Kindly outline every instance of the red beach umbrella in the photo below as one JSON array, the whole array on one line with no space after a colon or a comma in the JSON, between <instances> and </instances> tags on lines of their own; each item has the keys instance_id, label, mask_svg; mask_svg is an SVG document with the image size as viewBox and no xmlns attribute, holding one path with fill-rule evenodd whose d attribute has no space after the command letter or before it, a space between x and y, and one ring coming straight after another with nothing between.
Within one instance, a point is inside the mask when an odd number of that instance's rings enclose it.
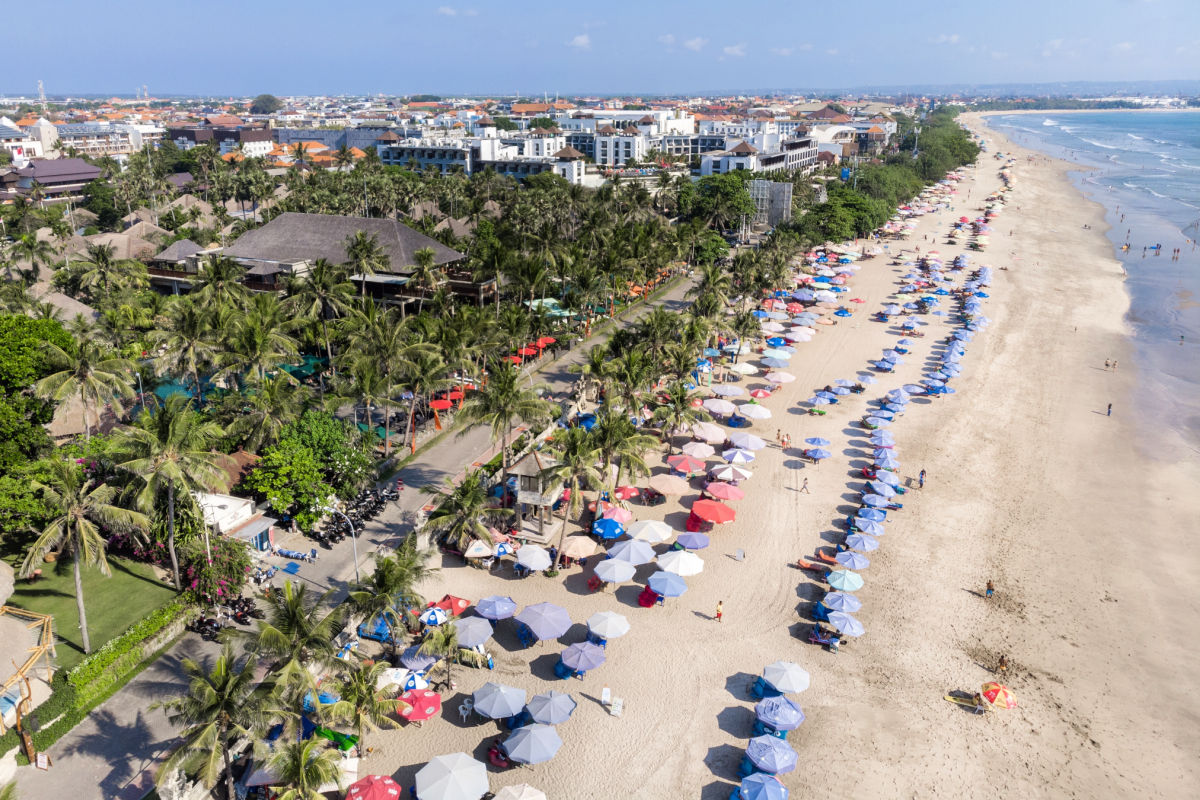
<instances>
[{"instance_id":1,"label":"red beach umbrella","mask_svg":"<svg viewBox=\"0 0 1200 800\"><path fill-rule=\"evenodd\" d=\"M705 465L704 461L694 458L685 454L668 457L667 462L672 469L678 472L687 474L700 472L704 469Z\"/></svg>"},{"instance_id":2,"label":"red beach umbrella","mask_svg":"<svg viewBox=\"0 0 1200 800\"><path fill-rule=\"evenodd\" d=\"M637 487L629 486L620 486L614 491L614 495L620 500L628 500L639 495L640 491Z\"/></svg>"},{"instance_id":3,"label":"red beach umbrella","mask_svg":"<svg viewBox=\"0 0 1200 800\"><path fill-rule=\"evenodd\" d=\"M704 521L719 524L731 522L735 519L736 513L732 508L714 500L699 500L694 503L691 510L692 514Z\"/></svg>"},{"instance_id":4,"label":"red beach umbrella","mask_svg":"<svg viewBox=\"0 0 1200 800\"><path fill-rule=\"evenodd\" d=\"M537 342L538 346L543 347L556 343L557 340L554 337L544 336L538 339Z\"/></svg>"},{"instance_id":5,"label":"red beach umbrella","mask_svg":"<svg viewBox=\"0 0 1200 800\"><path fill-rule=\"evenodd\" d=\"M705 487L705 492L711 496L723 500L739 500L744 498L745 494L743 490L730 484L718 481L708 483Z\"/></svg>"},{"instance_id":6,"label":"red beach umbrella","mask_svg":"<svg viewBox=\"0 0 1200 800\"><path fill-rule=\"evenodd\" d=\"M440 695L430 690L409 690L400 695L397 706L397 711L402 718L411 721L422 721L433 717L440 711L442 703Z\"/></svg>"},{"instance_id":7,"label":"red beach umbrella","mask_svg":"<svg viewBox=\"0 0 1200 800\"><path fill-rule=\"evenodd\" d=\"M750 396L753 398L760 399L769 398L772 393L764 389L755 389L750 392Z\"/></svg>"},{"instance_id":8,"label":"red beach umbrella","mask_svg":"<svg viewBox=\"0 0 1200 800\"><path fill-rule=\"evenodd\" d=\"M350 786L346 794L346 800L402 800L402 787L388 776L369 775L359 780Z\"/></svg>"},{"instance_id":9,"label":"red beach umbrella","mask_svg":"<svg viewBox=\"0 0 1200 800\"><path fill-rule=\"evenodd\" d=\"M537 350L533 348L529 347L523 347L517 351L519 355L524 356L531 356L537 354Z\"/></svg>"},{"instance_id":10,"label":"red beach umbrella","mask_svg":"<svg viewBox=\"0 0 1200 800\"><path fill-rule=\"evenodd\" d=\"M429 402L430 408L437 410L447 410L453 407L453 403L447 399L436 399Z\"/></svg>"},{"instance_id":11,"label":"red beach umbrella","mask_svg":"<svg viewBox=\"0 0 1200 800\"><path fill-rule=\"evenodd\" d=\"M504 357L514 363L512 364L518 365L522 363L521 357L513 355L513 356Z\"/></svg>"}]
</instances>

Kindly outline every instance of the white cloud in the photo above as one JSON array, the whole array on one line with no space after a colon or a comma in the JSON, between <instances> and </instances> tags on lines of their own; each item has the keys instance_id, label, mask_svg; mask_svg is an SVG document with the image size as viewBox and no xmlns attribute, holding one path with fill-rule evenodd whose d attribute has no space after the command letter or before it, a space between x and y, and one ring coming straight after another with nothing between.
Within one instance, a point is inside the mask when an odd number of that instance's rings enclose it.
<instances>
[{"instance_id":1,"label":"white cloud","mask_svg":"<svg viewBox=\"0 0 1200 800\"><path fill-rule=\"evenodd\" d=\"M1121 42L1114 45L1113 49L1118 52L1128 52L1134 49L1134 44L1130 42L1126 41L1125 42Z\"/></svg>"},{"instance_id":2,"label":"white cloud","mask_svg":"<svg viewBox=\"0 0 1200 800\"><path fill-rule=\"evenodd\" d=\"M769 52L773 55L784 57L790 56L794 52L794 48L789 47L785 48L770 48Z\"/></svg>"},{"instance_id":3,"label":"white cloud","mask_svg":"<svg viewBox=\"0 0 1200 800\"><path fill-rule=\"evenodd\" d=\"M669 33L657 37L657 41L662 44L669 46L673 45L675 42L675 36Z\"/></svg>"},{"instance_id":4,"label":"white cloud","mask_svg":"<svg viewBox=\"0 0 1200 800\"><path fill-rule=\"evenodd\" d=\"M960 36L956 33L951 34L942 34L930 41L935 44L957 44L960 40Z\"/></svg>"},{"instance_id":5,"label":"white cloud","mask_svg":"<svg viewBox=\"0 0 1200 800\"><path fill-rule=\"evenodd\" d=\"M589 49L591 44L589 35L585 33L574 36L568 43L568 46L579 49Z\"/></svg>"},{"instance_id":6,"label":"white cloud","mask_svg":"<svg viewBox=\"0 0 1200 800\"><path fill-rule=\"evenodd\" d=\"M437 13L441 15L448 16L456 16L458 12L455 8L450 7L446 6L442 6L437 9Z\"/></svg>"},{"instance_id":7,"label":"white cloud","mask_svg":"<svg viewBox=\"0 0 1200 800\"><path fill-rule=\"evenodd\" d=\"M1060 38L1056 38L1046 42L1041 52L1043 58L1048 58L1062 50L1064 39Z\"/></svg>"},{"instance_id":8,"label":"white cloud","mask_svg":"<svg viewBox=\"0 0 1200 800\"><path fill-rule=\"evenodd\" d=\"M722 49L725 55L733 57L745 57L745 50L746 44L745 42L727 46Z\"/></svg>"},{"instance_id":9,"label":"white cloud","mask_svg":"<svg viewBox=\"0 0 1200 800\"><path fill-rule=\"evenodd\" d=\"M684 46L689 49L698 52L707 44L709 40L701 37L696 37L683 42Z\"/></svg>"},{"instance_id":10,"label":"white cloud","mask_svg":"<svg viewBox=\"0 0 1200 800\"><path fill-rule=\"evenodd\" d=\"M835 48L825 49L825 52L827 55L834 56L838 55L839 50Z\"/></svg>"}]
</instances>

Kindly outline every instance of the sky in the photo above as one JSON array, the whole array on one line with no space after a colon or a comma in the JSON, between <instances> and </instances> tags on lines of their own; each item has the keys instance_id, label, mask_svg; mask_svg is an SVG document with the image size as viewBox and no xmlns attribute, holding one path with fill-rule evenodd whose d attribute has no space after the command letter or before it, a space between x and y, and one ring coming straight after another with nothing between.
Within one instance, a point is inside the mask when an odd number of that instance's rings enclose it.
<instances>
[{"instance_id":1,"label":"sky","mask_svg":"<svg viewBox=\"0 0 1200 800\"><path fill-rule=\"evenodd\" d=\"M47 18L10 19L0 93L35 95L39 78L49 94L131 93L145 83L152 95L355 94L539 94L546 93L649 94L875 86L1193 79L1200 78L1200 0L994 0L987 2L865 0L849 3L796 0L644 0L640 2L579 3L532 0L366 0L342 4L319 0L124 0L120 3L57 0Z\"/></svg>"}]
</instances>

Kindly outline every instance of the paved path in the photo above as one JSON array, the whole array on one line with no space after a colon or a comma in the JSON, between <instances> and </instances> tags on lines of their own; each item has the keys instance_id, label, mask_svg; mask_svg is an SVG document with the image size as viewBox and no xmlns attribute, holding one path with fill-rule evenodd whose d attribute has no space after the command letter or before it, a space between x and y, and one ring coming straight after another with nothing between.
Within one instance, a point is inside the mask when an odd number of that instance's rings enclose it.
<instances>
[{"instance_id":1,"label":"paved path","mask_svg":"<svg viewBox=\"0 0 1200 800\"><path fill-rule=\"evenodd\" d=\"M217 651L217 646L188 633L168 652L123 688L49 750L55 766L44 772L29 766L18 769L17 783L21 798L69 798L73 800L141 800L152 786L156 765L175 742L174 731L161 710L148 710L154 702L181 694L186 688L179 662L186 657L203 661ZM396 544L408 530L403 521L431 499L418 490L423 486L439 483L491 458L497 451L486 426L474 426L461 435L448 435L419 454L419 458L399 472L407 487L398 500L361 531L357 542L359 569L368 570L372 552ZM302 565L298 577L319 591L332 590L335 598L343 597L354 578L355 563L351 541L343 541L330 550L322 550L316 563ZM568 369L584 360L587 350L600 339L595 337L537 369L530 379L548 385L556 394L569 387L579 377ZM690 304L684 297L693 282L684 280L651 304L632 311L620 324L630 325L657 305L678 312ZM312 540L296 537L295 545L308 551ZM272 557L268 560L281 566L288 560Z\"/></svg>"}]
</instances>

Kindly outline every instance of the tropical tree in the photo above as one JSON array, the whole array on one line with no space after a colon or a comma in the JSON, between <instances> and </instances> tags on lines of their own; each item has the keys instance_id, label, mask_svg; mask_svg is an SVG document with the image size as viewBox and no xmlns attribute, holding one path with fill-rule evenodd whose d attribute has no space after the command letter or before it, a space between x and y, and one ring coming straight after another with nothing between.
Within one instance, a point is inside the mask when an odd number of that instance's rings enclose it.
<instances>
[{"instance_id":1,"label":"tropical tree","mask_svg":"<svg viewBox=\"0 0 1200 800\"><path fill-rule=\"evenodd\" d=\"M409 438L411 453L416 451L415 415L417 403L430 393L452 386L454 382L447 374L447 367L441 356L433 352L422 350L413 358L404 364L399 376L398 385L411 394L406 434Z\"/></svg>"},{"instance_id":2,"label":"tropical tree","mask_svg":"<svg viewBox=\"0 0 1200 800\"><path fill-rule=\"evenodd\" d=\"M89 410L95 409L98 426L101 408L108 404L117 415L123 412L122 400L134 397L130 378L134 369L133 361L119 357L90 341L82 341L75 352L69 352L51 342L44 343L47 361L59 369L35 384L35 392L41 397L59 402L78 396L82 404L85 440L90 438Z\"/></svg>"},{"instance_id":3,"label":"tropical tree","mask_svg":"<svg viewBox=\"0 0 1200 800\"><path fill-rule=\"evenodd\" d=\"M332 718L350 724L358 734L357 747L360 753L367 753L366 738L368 732L385 728L396 729L400 724L389 715L396 711L396 700L383 697L376 687L384 671L391 666L387 661L378 661L372 664L361 662L344 662L341 671L330 683L333 692L339 699L329 704L323 704L320 710Z\"/></svg>"},{"instance_id":4,"label":"tropical tree","mask_svg":"<svg viewBox=\"0 0 1200 800\"><path fill-rule=\"evenodd\" d=\"M572 365L569 371L581 373L596 392L593 396L598 399L606 389L611 372L609 351L605 344L598 344L593 346L588 350L584 361L577 365Z\"/></svg>"},{"instance_id":5,"label":"tropical tree","mask_svg":"<svg viewBox=\"0 0 1200 800\"><path fill-rule=\"evenodd\" d=\"M326 355L330 359L331 373L336 377L336 368L333 361L329 323L330 319L344 315L348 311L352 294L352 285L346 278L345 268L340 265L333 265L324 259L317 259L303 276L288 285L289 295L283 302L284 309L312 320L319 324Z\"/></svg>"},{"instance_id":6,"label":"tropical tree","mask_svg":"<svg viewBox=\"0 0 1200 800\"><path fill-rule=\"evenodd\" d=\"M328 607L332 589L319 596L311 596L306 584L286 580L282 589L271 592L266 599L266 617L256 623L256 630L247 634L253 640L252 649L258 653L275 657L279 664L280 683L300 682L309 683L306 665L311 663L326 664L333 660L334 652L333 638L344 616L344 608L340 606Z\"/></svg>"},{"instance_id":7,"label":"tropical tree","mask_svg":"<svg viewBox=\"0 0 1200 800\"><path fill-rule=\"evenodd\" d=\"M366 278L385 268L390 263L386 252L379 243L377 236L368 234L360 230L346 239L345 244L347 262L356 274L360 276L361 286L361 297L365 298Z\"/></svg>"},{"instance_id":8,"label":"tropical tree","mask_svg":"<svg viewBox=\"0 0 1200 800\"><path fill-rule=\"evenodd\" d=\"M218 359L220 352L220 333L212 328L213 315L187 296L172 298L166 326L149 332L148 339L155 354L152 360L156 373L177 378L190 378L194 384L197 398L203 403L203 389L201 372L211 367Z\"/></svg>"},{"instance_id":9,"label":"tropical tree","mask_svg":"<svg viewBox=\"0 0 1200 800\"><path fill-rule=\"evenodd\" d=\"M227 423L226 434L234 439L242 448L257 454L266 446L277 442L284 428L299 418L313 402L313 392L309 387L297 384L280 374L253 385L237 397L240 401L238 411Z\"/></svg>"},{"instance_id":10,"label":"tropical tree","mask_svg":"<svg viewBox=\"0 0 1200 800\"><path fill-rule=\"evenodd\" d=\"M181 696L150 707L164 709L170 722L179 728L182 740L160 768L158 778L160 784L177 768L198 776L203 785L211 791L223 778L227 800L235 800L231 750L241 738L251 739L262 734L272 722L288 713L276 705L270 682L260 683L256 677L257 658L252 654L240 663L227 642L209 670L189 657L182 660L181 667L188 680L188 691Z\"/></svg>"},{"instance_id":11,"label":"tropical tree","mask_svg":"<svg viewBox=\"0 0 1200 800\"><path fill-rule=\"evenodd\" d=\"M117 488L106 484L96 485L92 480L84 478L81 467L71 459L54 459L46 462L46 479L33 481L33 488L42 492L43 502L53 516L29 548L20 570L21 577L30 577L45 554L56 548L60 554L72 558L76 601L84 653L91 653L82 583L82 566L94 567L107 576L110 572L105 552L106 542L101 526L116 531L146 530L150 522L143 514L116 506Z\"/></svg>"},{"instance_id":12,"label":"tropical tree","mask_svg":"<svg viewBox=\"0 0 1200 800\"><path fill-rule=\"evenodd\" d=\"M641 454L658 443L656 438L635 428L628 415L616 413L606 409L599 416L591 432L593 440L599 452L600 462L604 467L606 484L611 490L619 484L623 473L638 475L646 474L649 470Z\"/></svg>"},{"instance_id":13,"label":"tropical tree","mask_svg":"<svg viewBox=\"0 0 1200 800\"><path fill-rule=\"evenodd\" d=\"M460 410L460 419L469 424L484 424L490 427L493 442L499 440L501 444L503 480L507 481L512 430L519 421L535 426L553 417L553 407L547 400L542 399L535 388L521 386L521 372L509 361L500 361L493 364L487 385L472 393Z\"/></svg>"},{"instance_id":14,"label":"tropical tree","mask_svg":"<svg viewBox=\"0 0 1200 800\"><path fill-rule=\"evenodd\" d=\"M509 516L513 513L511 509L498 508L490 505L483 479L478 471L468 473L457 486L450 477L444 479L445 486L430 485L421 488L422 493L436 496L435 507L425 525L431 531L442 534L445 539L463 548L473 539L478 539L489 544L493 542L488 523L489 519Z\"/></svg>"},{"instance_id":15,"label":"tropical tree","mask_svg":"<svg viewBox=\"0 0 1200 800\"><path fill-rule=\"evenodd\" d=\"M229 457L215 451L213 447L224 433L220 426L196 412L190 399L177 394L169 397L157 411L140 413L134 426L123 426L117 430L112 446L120 461L118 466L142 479L142 489L138 495L138 504L145 509L154 509L157 498L165 494L167 502L168 549L172 565L173 582L177 591L182 589L176 545L176 490L184 492L190 505L195 491L227 490L229 478L225 467L232 461Z\"/></svg>"},{"instance_id":16,"label":"tropical tree","mask_svg":"<svg viewBox=\"0 0 1200 800\"><path fill-rule=\"evenodd\" d=\"M452 664L457 660L460 647L457 638L457 629L454 625L446 624L428 628L418 649L420 653L441 658L445 666L447 687L452 683Z\"/></svg>"},{"instance_id":17,"label":"tropical tree","mask_svg":"<svg viewBox=\"0 0 1200 800\"><path fill-rule=\"evenodd\" d=\"M572 427L558 434L551 440L548 450L558 462L541 473L548 483L558 482L565 483L570 491L568 502L563 507L564 520L578 511L582 504L582 490L602 487L604 478L598 468L599 450L590 432L580 427ZM565 523L560 532L555 570L562 558L562 546L566 531Z\"/></svg>"},{"instance_id":18,"label":"tropical tree","mask_svg":"<svg viewBox=\"0 0 1200 800\"><path fill-rule=\"evenodd\" d=\"M109 300L114 290L120 288L144 286L147 282L145 269L139 262L119 259L115 258L115 251L112 246L100 243L94 243L87 246L86 257L81 263L82 272L79 277L81 287L93 290L98 287L102 289L102 299Z\"/></svg>"},{"instance_id":19,"label":"tropical tree","mask_svg":"<svg viewBox=\"0 0 1200 800\"><path fill-rule=\"evenodd\" d=\"M428 566L433 551L420 548L415 537L410 536L390 555L375 553L373 573L350 592L349 599L355 610L363 614L367 622L380 617L388 629L394 654L397 650L400 638L397 631L404 623L406 609L423 607L425 600L416 588L437 570Z\"/></svg>"},{"instance_id":20,"label":"tropical tree","mask_svg":"<svg viewBox=\"0 0 1200 800\"><path fill-rule=\"evenodd\" d=\"M246 313L237 321L228 342L228 351L223 358L227 365L217 373L222 376L244 374L261 383L266 379L268 373L276 372L290 381L295 380L280 367L296 357L299 348L296 339L289 333L296 323L287 316L275 295L255 294L248 305Z\"/></svg>"},{"instance_id":21,"label":"tropical tree","mask_svg":"<svg viewBox=\"0 0 1200 800\"><path fill-rule=\"evenodd\" d=\"M328 747L329 742L319 737L312 737L305 740L288 742L278 745L269 763L271 771L279 781L273 787L284 790L277 796L277 800L324 800L325 795L318 791L321 786L339 780L341 776L340 758L337 751Z\"/></svg>"},{"instance_id":22,"label":"tropical tree","mask_svg":"<svg viewBox=\"0 0 1200 800\"><path fill-rule=\"evenodd\" d=\"M711 420L710 414L702 408L692 405L692 396L686 384L681 381L676 381L670 384L654 413L654 419L662 424L663 438L667 445L668 453L673 452L673 444L672 437L697 422Z\"/></svg>"},{"instance_id":23,"label":"tropical tree","mask_svg":"<svg viewBox=\"0 0 1200 800\"><path fill-rule=\"evenodd\" d=\"M221 255L211 255L206 260L203 267L194 280L194 292L201 303L208 307L215 305L240 307L246 301L247 291L241 282L245 272L241 265L232 259Z\"/></svg>"},{"instance_id":24,"label":"tropical tree","mask_svg":"<svg viewBox=\"0 0 1200 800\"><path fill-rule=\"evenodd\" d=\"M423 247L414 252L415 265L411 280L421 293L419 300L418 313L422 313L425 299L428 294L433 292L442 279L442 271L435 266L435 251L429 247Z\"/></svg>"}]
</instances>

